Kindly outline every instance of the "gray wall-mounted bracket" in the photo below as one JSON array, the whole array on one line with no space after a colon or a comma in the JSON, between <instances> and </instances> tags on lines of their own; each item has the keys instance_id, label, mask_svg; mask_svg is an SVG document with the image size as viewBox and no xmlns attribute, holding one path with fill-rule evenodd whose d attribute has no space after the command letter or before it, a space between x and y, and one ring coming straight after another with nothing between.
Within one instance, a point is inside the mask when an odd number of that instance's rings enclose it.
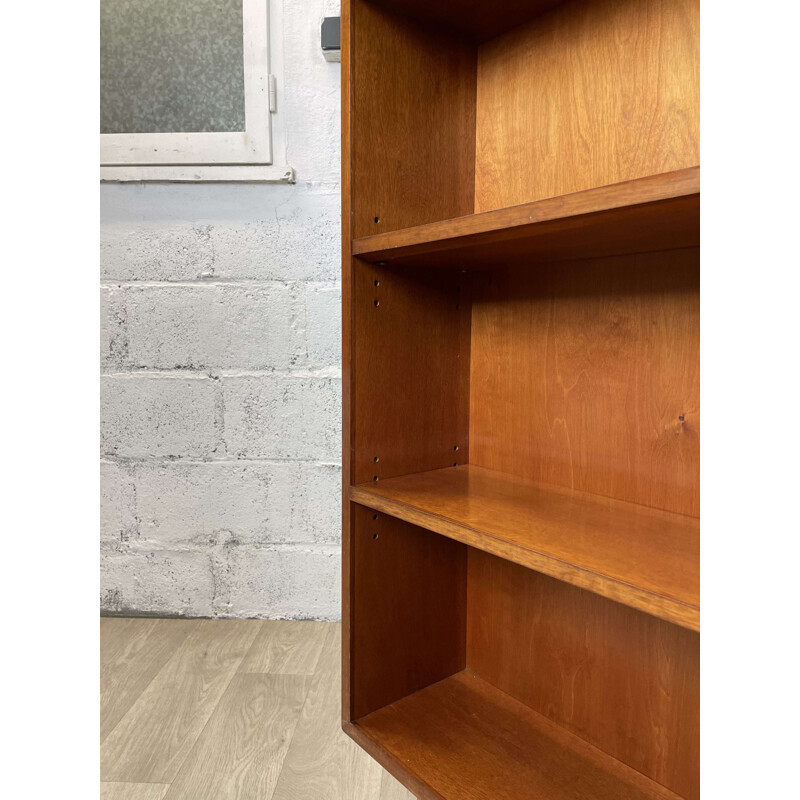
<instances>
[{"instance_id":1,"label":"gray wall-mounted bracket","mask_svg":"<svg viewBox=\"0 0 800 800\"><path fill-rule=\"evenodd\" d=\"M321 27L321 46L324 57L327 61L336 62L341 62L341 56L340 17L327 17L323 19Z\"/></svg>"}]
</instances>

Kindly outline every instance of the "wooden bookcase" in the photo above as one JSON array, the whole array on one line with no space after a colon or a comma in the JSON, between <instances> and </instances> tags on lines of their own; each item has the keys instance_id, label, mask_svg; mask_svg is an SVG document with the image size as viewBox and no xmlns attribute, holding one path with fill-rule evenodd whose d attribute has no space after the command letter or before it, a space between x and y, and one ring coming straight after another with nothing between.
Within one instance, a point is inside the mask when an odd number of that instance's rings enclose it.
<instances>
[{"instance_id":1,"label":"wooden bookcase","mask_svg":"<svg viewBox=\"0 0 800 800\"><path fill-rule=\"evenodd\" d=\"M634 800L699 796L699 0L342 0L344 515L343 542L343 724L345 731L419 797L453 800Z\"/></svg>"}]
</instances>

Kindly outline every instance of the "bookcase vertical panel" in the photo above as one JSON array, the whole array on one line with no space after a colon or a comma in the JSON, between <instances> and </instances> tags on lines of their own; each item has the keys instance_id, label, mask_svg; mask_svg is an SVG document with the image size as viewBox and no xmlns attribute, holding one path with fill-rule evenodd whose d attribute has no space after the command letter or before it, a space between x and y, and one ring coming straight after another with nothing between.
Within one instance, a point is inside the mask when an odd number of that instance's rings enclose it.
<instances>
[{"instance_id":1,"label":"bookcase vertical panel","mask_svg":"<svg viewBox=\"0 0 800 800\"><path fill-rule=\"evenodd\" d=\"M480 46L478 64L475 212L484 211L699 165L699 0L571 0L517 29Z\"/></svg>"},{"instance_id":2,"label":"bookcase vertical panel","mask_svg":"<svg viewBox=\"0 0 800 800\"><path fill-rule=\"evenodd\" d=\"M356 719L465 668L467 546L361 506L353 505L354 576L356 585L353 601L353 660L351 668L353 712Z\"/></svg>"},{"instance_id":3,"label":"bookcase vertical panel","mask_svg":"<svg viewBox=\"0 0 800 800\"><path fill-rule=\"evenodd\" d=\"M450 271L392 268L357 262L355 272L355 302L354 389L355 433L353 459L353 479L357 483L466 463L469 458L468 425L469 381L470 276Z\"/></svg>"},{"instance_id":4,"label":"bookcase vertical panel","mask_svg":"<svg viewBox=\"0 0 800 800\"><path fill-rule=\"evenodd\" d=\"M351 121L353 214L353 235L357 237L406 227L474 212L476 46L436 30L431 30L386 9L364 0L354 0L350 8L355 24L352 60L354 114Z\"/></svg>"}]
</instances>

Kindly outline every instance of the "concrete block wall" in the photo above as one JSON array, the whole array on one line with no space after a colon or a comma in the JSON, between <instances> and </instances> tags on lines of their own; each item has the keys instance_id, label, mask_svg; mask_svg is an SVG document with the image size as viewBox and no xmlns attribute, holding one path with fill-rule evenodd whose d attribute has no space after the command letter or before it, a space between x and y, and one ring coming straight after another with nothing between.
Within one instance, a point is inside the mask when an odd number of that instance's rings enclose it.
<instances>
[{"instance_id":1,"label":"concrete block wall","mask_svg":"<svg viewBox=\"0 0 800 800\"><path fill-rule=\"evenodd\" d=\"M283 4L288 162L297 171L296 185L234 184L101 184L101 610L105 613L161 614L198 616L337 619L340 615L340 513L341 447L339 113L339 65L325 62L318 47L321 17L339 13L335 0L274 0Z\"/></svg>"}]
</instances>

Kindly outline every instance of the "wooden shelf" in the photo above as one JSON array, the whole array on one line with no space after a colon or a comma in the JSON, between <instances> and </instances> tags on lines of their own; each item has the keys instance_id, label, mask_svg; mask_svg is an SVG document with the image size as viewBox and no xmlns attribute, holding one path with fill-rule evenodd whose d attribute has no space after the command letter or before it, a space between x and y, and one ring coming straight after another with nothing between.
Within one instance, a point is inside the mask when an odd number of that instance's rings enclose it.
<instances>
[{"instance_id":1,"label":"wooden shelf","mask_svg":"<svg viewBox=\"0 0 800 800\"><path fill-rule=\"evenodd\" d=\"M386 261L396 265L412 266L419 265L467 269L499 268L515 264L597 257L650 250L695 246L699 244L699 166L500 209L355 239L352 254L371 262Z\"/></svg>"},{"instance_id":2,"label":"wooden shelf","mask_svg":"<svg viewBox=\"0 0 800 800\"><path fill-rule=\"evenodd\" d=\"M679 796L569 733L470 672L462 671L345 726L346 731L389 769L401 763L413 781L412 787L420 798L442 798L446 800L571 800L644 800L648 798L676 800Z\"/></svg>"},{"instance_id":3,"label":"wooden shelf","mask_svg":"<svg viewBox=\"0 0 800 800\"><path fill-rule=\"evenodd\" d=\"M514 476L470 465L418 473L350 487L351 500L643 611L699 632L699 523L697 519L616 500L523 480Z\"/></svg>"}]
</instances>

